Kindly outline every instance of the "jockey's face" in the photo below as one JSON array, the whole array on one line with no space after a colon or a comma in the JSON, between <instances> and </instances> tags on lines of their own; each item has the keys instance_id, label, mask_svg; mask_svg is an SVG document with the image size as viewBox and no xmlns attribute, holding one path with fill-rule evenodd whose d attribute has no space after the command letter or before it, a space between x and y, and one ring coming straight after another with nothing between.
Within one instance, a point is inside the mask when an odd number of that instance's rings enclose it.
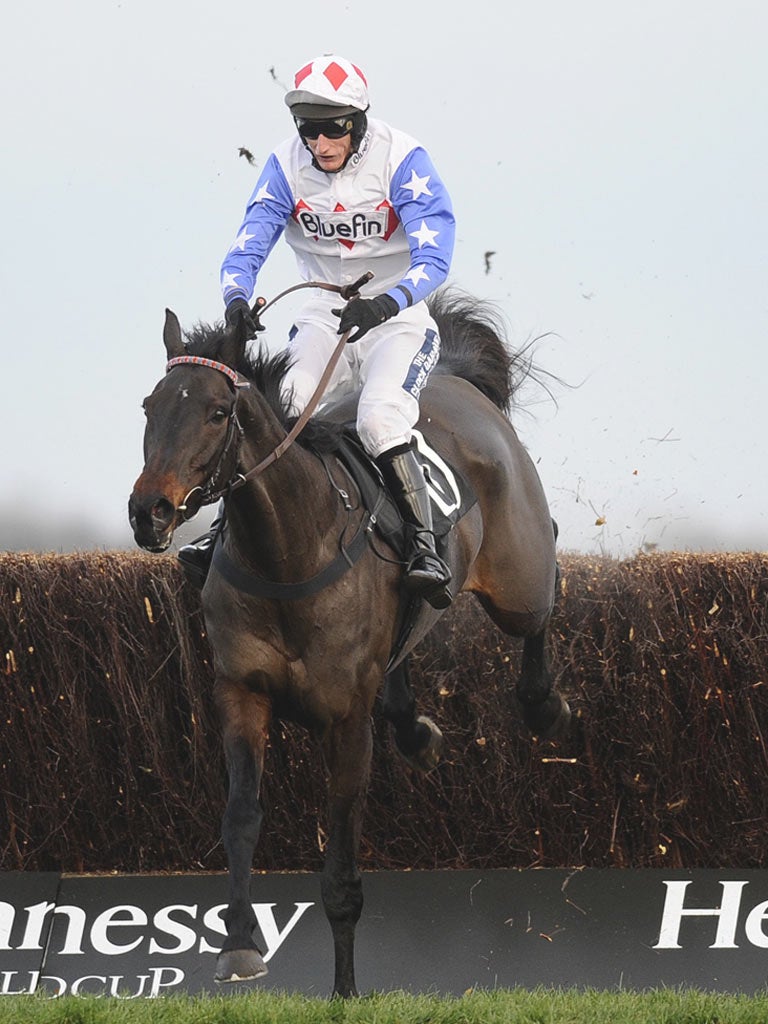
<instances>
[{"instance_id":1,"label":"jockey's face","mask_svg":"<svg viewBox=\"0 0 768 1024\"><path fill-rule=\"evenodd\" d=\"M352 143L350 134L345 135L341 138L332 139L320 134L316 139L307 138L306 142L317 164L324 172L337 172L343 167L351 152Z\"/></svg>"}]
</instances>

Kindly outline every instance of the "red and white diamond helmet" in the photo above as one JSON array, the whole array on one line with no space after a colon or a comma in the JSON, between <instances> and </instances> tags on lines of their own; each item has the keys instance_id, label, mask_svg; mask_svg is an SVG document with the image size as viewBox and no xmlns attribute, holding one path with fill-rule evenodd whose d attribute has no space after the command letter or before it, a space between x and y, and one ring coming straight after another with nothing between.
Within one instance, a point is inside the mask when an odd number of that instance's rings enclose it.
<instances>
[{"instance_id":1,"label":"red and white diamond helmet","mask_svg":"<svg viewBox=\"0 0 768 1024\"><path fill-rule=\"evenodd\" d=\"M295 88L286 94L285 101L294 117L310 117L319 119L367 110L369 105L367 81L361 70L345 58L326 54L311 61L297 71L294 82Z\"/></svg>"}]
</instances>

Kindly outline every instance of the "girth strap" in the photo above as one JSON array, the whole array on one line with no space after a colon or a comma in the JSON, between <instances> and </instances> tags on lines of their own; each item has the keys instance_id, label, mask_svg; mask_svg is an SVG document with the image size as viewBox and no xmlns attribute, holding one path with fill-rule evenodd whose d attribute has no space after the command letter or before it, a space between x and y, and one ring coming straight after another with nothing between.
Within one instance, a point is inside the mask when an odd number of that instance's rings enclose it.
<instances>
[{"instance_id":1,"label":"girth strap","mask_svg":"<svg viewBox=\"0 0 768 1024\"><path fill-rule=\"evenodd\" d=\"M212 564L226 581L235 588L252 596L276 600L295 600L312 596L340 578L358 561L366 547L367 538L371 528L371 517L366 514L348 547L342 547L334 560L312 578L296 583L282 583L263 579L239 567L226 555L219 536L214 550Z\"/></svg>"}]
</instances>

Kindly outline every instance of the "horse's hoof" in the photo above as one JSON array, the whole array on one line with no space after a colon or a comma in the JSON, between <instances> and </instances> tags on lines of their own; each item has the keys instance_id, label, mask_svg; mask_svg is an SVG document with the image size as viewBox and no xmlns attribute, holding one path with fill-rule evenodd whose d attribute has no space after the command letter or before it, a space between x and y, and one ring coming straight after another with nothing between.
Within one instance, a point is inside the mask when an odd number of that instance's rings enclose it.
<instances>
[{"instance_id":1,"label":"horse's hoof","mask_svg":"<svg viewBox=\"0 0 768 1024\"><path fill-rule=\"evenodd\" d=\"M526 725L532 734L543 740L552 740L563 739L568 735L572 714L568 703L559 693L553 692L542 702L524 706L524 716Z\"/></svg>"},{"instance_id":2,"label":"horse's hoof","mask_svg":"<svg viewBox=\"0 0 768 1024\"><path fill-rule=\"evenodd\" d=\"M416 718L416 725L425 727L429 732L427 743L419 750L412 754L408 755L401 753L407 763L413 768L423 773L427 773L437 766L441 757L444 744L443 734L431 719L423 715Z\"/></svg>"},{"instance_id":3,"label":"horse's hoof","mask_svg":"<svg viewBox=\"0 0 768 1024\"><path fill-rule=\"evenodd\" d=\"M262 977L268 973L268 969L262 957L258 951L250 949L222 951L217 958L217 965L214 980L218 983L229 983L249 981Z\"/></svg>"},{"instance_id":4,"label":"horse's hoof","mask_svg":"<svg viewBox=\"0 0 768 1024\"><path fill-rule=\"evenodd\" d=\"M354 985L350 987L345 986L335 988L331 995L331 1001L342 999L358 998L358 991Z\"/></svg>"},{"instance_id":5,"label":"horse's hoof","mask_svg":"<svg viewBox=\"0 0 768 1024\"><path fill-rule=\"evenodd\" d=\"M538 734L540 739L547 740L552 740L563 739L569 734L572 715L568 702L564 698L560 696L560 708L558 713L546 730Z\"/></svg>"}]
</instances>

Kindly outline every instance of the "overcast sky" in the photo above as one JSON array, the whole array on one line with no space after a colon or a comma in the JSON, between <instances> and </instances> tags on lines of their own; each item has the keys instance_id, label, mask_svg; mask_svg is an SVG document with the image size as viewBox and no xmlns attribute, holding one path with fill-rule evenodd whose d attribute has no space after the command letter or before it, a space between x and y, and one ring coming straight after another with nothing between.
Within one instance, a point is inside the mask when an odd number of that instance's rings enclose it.
<instances>
[{"instance_id":1,"label":"overcast sky","mask_svg":"<svg viewBox=\"0 0 768 1024\"><path fill-rule=\"evenodd\" d=\"M4 349L0 525L22 522L20 547L35 545L35 522L61 523L62 546L74 521L95 544L130 545L125 503L141 467L142 399L163 373L162 323L166 305L187 325L222 315L217 274L258 173L237 152L247 146L260 165L292 127L282 96L296 69L316 54L335 51L358 63L369 79L373 113L413 134L428 148L452 195L459 229L451 281L502 306L517 345L539 334L538 362L572 386L557 389L557 406L535 391L515 422L540 471L565 549L628 556L644 547L766 549L768 397L768 127L768 9L763 2L690 0L489 2L397 5L299 0L284 5L186 0L45 0L12 6L4 15L1 199ZM267 297L298 280L291 254L281 242L258 285ZM272 342L283 337L291 309L277 307L268 323ZM484 252L495 252L486 274Z\"/></svg>"}]
</instances>

